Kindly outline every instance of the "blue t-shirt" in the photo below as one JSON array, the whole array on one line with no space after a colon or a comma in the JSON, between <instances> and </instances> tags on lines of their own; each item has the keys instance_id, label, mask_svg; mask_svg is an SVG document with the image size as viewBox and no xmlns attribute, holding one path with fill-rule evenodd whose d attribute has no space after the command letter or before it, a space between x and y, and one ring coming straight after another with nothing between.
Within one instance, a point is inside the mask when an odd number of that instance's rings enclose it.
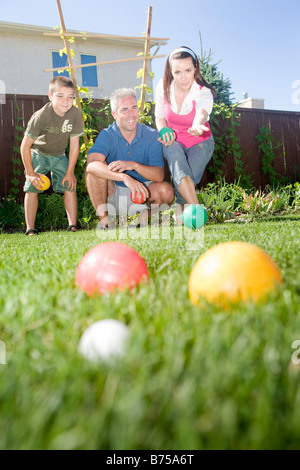
<instances>
[{"instance_id":1,"label":"blue t-shirt","mask_svg":"<svg viewBox=\"0 0 300 470\"><path fill-rule=\"evenodd\" d=\"M162 144L157 140L159 136L158 131L138 122L136 135L130 145L122 135L116 122L116 121L106 129L101 131L89 153L102 153L106 158L107 165L117 160L124 161L135 161L144 165L153 166L164 167L164 163L162 149ZM141 182L146 182L149 181L135 171L128 171L125 173ZM124 182L115 181L116 185L125 186Z\"/></svg>"}]
</instances>

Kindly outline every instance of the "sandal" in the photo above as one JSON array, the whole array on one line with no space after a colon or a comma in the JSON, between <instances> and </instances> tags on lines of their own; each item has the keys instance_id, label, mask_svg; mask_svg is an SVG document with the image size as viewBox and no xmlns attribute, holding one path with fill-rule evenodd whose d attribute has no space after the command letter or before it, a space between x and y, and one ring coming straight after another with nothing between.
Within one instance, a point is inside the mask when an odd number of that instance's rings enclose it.
<instances>
[{"instance_id":1,"label":"sandal","mask_svg":"<svg viewBox=\"0 0 300 470\"><path fill-rule=\"evenodd\" d=\"M80 229L79 228L77 225L70 225L67 229L67 231L76 232Z\"/></svg>"},{"instance_id":2,"label":"sandal","mask_svg":"<svg viewBox=\"0 0 300 470\"><path fill-rule=\"evenodd\" d=\"M31 232L33 235L37 235L39 234L38 230L34 229L36 228L30 228L32 229L28 229L25 233L25 235L29 235Z\"/></svg>"},{"instance_id":3,"label":"sandal","mask_svg":"<svg viewBox=\"0 0 300 470\"><path fill-rule=\"evenodd\" d=\"M133 224L130 224L128 227L128 228L133 229L137 228L135 229L139 229L141 228L141 224L139 223L135 224L137 225Z\"/></svg>"},{"instance_id":4,"label":"sandal","mask_svg":"<svg viewBox=\"0 0 300 470\"><path fill-rule=\"evenodd\" d=\"M99 223L97 227L98 230L104 231L108 231L113 229L113 227L111 227L108 225L102 225Z\"/></svg>"}]
</instances>

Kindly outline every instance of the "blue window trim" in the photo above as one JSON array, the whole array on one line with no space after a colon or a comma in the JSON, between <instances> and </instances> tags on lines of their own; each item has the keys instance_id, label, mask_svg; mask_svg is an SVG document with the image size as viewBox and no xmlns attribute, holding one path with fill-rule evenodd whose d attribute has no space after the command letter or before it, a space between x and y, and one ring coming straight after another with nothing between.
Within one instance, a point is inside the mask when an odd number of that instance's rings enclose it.
<instances>
[{"instance_id":1,"label":"blue window trim","mask_svg":"<svg viewBox=\"0 0 300 470\"><path fill-rule=\"evenodd\" d=\"M60 56L60 53L56 51L52 51L52 60L53 68L64 67L67 65L69 65L67 56L64 52L62 56ZM58 71L54 71L53 74L53 78L60 75L61 76L65 76L69 78L70 76L69 72L66 70L62 71L64 72L59 73Z\"/></svg>"},{"instance_id":2,"label":"blue window trim","mask_svg":"<svg viewBox=\"0 0 300 470\"><path fill-rule=\"evenodd\" d=\"M86 67L82 68L82 86L85 87L98 87L98 85L97 66L93 66L89 67ZM80 55L81 61L81 65L83 65L97 62L97 59L95 55L89 54L82 54Z\"/></svg>"}]
</instances>

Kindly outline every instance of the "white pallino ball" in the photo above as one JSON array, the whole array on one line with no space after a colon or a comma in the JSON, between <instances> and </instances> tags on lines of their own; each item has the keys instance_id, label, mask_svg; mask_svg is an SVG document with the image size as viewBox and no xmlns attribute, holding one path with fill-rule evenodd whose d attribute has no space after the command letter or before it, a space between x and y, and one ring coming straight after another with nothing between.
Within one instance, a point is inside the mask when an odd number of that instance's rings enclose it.
<instances>
[{"instance_id":1,"label":"white pallino ball","mask_svg":"<svg viewBox=\"0 0 300 470\"><path fill-rule=\"evenodd\" d=\"M101 360L106 360L122 356L125 348L125 344L129 334L129 329L125 324L117 320L111 319L106 319L95 322L86 329L81 338L79 344L79 353L87 359L93 362Z\"/></svg>"}]
</instances>

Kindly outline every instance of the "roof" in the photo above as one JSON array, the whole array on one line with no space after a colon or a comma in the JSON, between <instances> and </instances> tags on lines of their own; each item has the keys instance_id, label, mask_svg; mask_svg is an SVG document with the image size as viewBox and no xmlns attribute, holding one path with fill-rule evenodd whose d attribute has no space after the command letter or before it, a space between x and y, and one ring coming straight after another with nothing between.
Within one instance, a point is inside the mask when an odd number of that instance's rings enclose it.
<instances>
[{"instance_id":1,"label":"roof","mask_svg":"<svg viewBox=\"0 0 300 470\"><path fill-rule=\"evenodd\" d=\"M0 21L0 31L17 34L28 35L44 35L45 32L47 36L59 37L59 29L42 26ZM84 31L88 35L97 35L97 37L89 37L88 41L95 41L112 44L118 44L122 43L124 45L140 47L145 42L145 38L132 37L126 36L120 36ZM161 46L167 44L168 38L155 38L150 40L150 48L154 46ZM73 36L82 35L82 31L68 29L67 31L68 35Z\"/></svg>"}]
</instances>

